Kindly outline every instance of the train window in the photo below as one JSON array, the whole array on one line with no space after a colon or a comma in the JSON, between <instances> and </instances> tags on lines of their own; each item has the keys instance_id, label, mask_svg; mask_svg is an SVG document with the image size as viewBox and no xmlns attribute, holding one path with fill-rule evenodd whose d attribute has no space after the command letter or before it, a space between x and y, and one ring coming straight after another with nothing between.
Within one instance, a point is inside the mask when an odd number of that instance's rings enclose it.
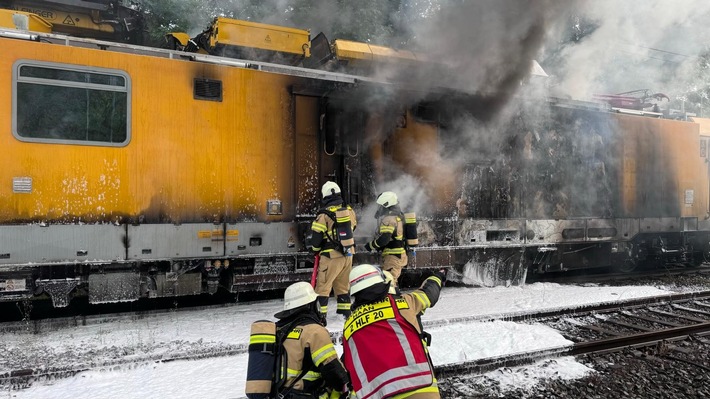
<instances>
[{"instance_id":1,"label":"train window","mask_svg":"<svg viewBox=\"0 0 710 399\"><path fill-rule=\"evenodd\" d=\"M13 134L19 139L23 141L111 146L122 146L127 144L130 138L130 81L128 75L122 71L108 70L70 65L21 61L15 64L13 76Z\"/></svg>"}]
</instances>

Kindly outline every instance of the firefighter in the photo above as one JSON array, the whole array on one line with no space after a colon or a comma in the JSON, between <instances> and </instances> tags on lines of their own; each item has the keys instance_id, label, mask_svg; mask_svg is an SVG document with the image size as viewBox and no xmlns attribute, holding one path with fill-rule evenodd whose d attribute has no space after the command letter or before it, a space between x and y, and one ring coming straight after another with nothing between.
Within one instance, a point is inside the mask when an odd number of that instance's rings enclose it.
<instances>
[{"instance_id":1,"label":"firefighter","mask_svg":"<svg viewBox=\"0 0 710 399\"><path fill-rule=\"evenodd\" d=\"M357 225L356 215L350 206L345 204L342 198L340 188L336 183L329 181L323 185L321 190L322 198L322 206L317 215L316 219L312 222L308 247L320 257L315 286L315 291L319 297L320 311L324 325L326 324L326 318L328 307L328 300L332 289L337 299L337 313L347 318L350 313L351 302L349 294L349 287L348 276L352 268L352 262L354 249L354 240L352 248L344 248L340 240L339 227L344 227L349 229L352 241L352 233ZM346 209L349 216L349 225L345 226L337 226L335 213Z\"/></svg>"},{"instance_id":2,"label":"firefighter","mask_svg":"<svg viewBox=\"0 0 710 399\"><path fill-rule=\"evenodd\" d=\"M306 282L297 282L287 288L284 295L284 310L274 315L278 320L275 326L280 334L287 334L283 344L283 349L286 354L287 372L286 380L279 392L283 397L295 399L318 398L327 390L331 392L329 398L346 397L338 394L347 392L349 381L347 373L340 360L327 330L320 323L319 305L317 300L317 296L311 285Z\"/></svg>"},{"instance_id":3,"label":"firefighter","mask_svg":"<svg viewBox=\"0 0 710 399\"><path fill-rule=\"evenodd\" d=\"M405 248L404 225L404 218L401 209L399 208L397 196L394 192L387 191L380 194L377 198L378 209L374 217L378 220L378 229L374 239L365 245L365 249L369 252L374 250L380 252L382 256L381 265L382 269L388 271L392 274L394 283L396 285L404 267L407 265L408 259Z\"/></svg>"},{"instance_id":4,"label":"firefighter","mask_svg":"<svg viewBox=\"0 0 710 399\"><path fill-rule=\"evenodd\" d=\"M440 395L421 327L417 317L430 307L434 306L438 300L445 275L443 270L435 272L423 282L420 288L410 293L400 295L387 293L392 287L387 281L383 271L372 265L364 264L353 268L349 277L351 285L350 292L354 299L352 315L345 322L343 334L344 360L345 367L350 376L352 391L358 399L371 398L439 399Z\"/></svg>"}]
</instances>

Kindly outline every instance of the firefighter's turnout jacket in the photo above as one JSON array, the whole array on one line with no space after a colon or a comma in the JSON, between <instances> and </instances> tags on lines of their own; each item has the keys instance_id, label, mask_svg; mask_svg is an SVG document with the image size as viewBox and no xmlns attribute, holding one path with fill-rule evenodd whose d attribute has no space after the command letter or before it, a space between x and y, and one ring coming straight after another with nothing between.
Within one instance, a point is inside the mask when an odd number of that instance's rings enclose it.
<instances>
[{"instance_id":1,"label":"firefighter's turnout jacket","mask_svg":"<svg viewBox=\"0 0 710 399\"><path fill-rule=\"evenodd\" d=\"M340 392L348 382L348 376L340 360L327 330L313 319L306 319L302 322L298 322L287 335L283 345L287 359L287 377L285 386L291 386L294 380L300 376L303 370L307 370L300 379L293 386L289 396L300 398L315 398L327 388ZM278 321L277 327L282 328L286 325L286 321Z\"/></svg>"},{"instance_id":2,"label":"firefighter's turnout jacket","mask_svg":"<svg viewBox=\"0 0 710 399\"><path fill-rule=\"evenodd\" d=\"M407 265L408 260L405 247L404 226L404 217L399 207L395 205L386 209L386 212L379 218L378 229L374 239L367 245L368 249L381 251L382 258L381 269L391 272L396 286L402 269Z\"/></svg>"},{"instance_id":3,"label":"firefighter's turnout jacket","mask_svg":"<svg viewBox=\"0 0 710 399\"><path fill-rule=\"evenodd\" d=\"M437 303L441 286L441 278L433 276L425 280L420 289L400 296L388 294L382 299L356 307L344 325L344 364L350 375L353 390L358 399L375 399L380 398L439 399L440 395L426 345L423 341L421 326L417 316Z\"/></svg>"},{"instance_id":4,"label":"firefighter's turnout jacket","mask_svg":"<svg viewBox=\"0 0 710 399\"><path fill-rule=\"evenodd\" d=\"M325 203L323 207L318 213L317 218L311 223L310 240L309 245L311 250L318 253L322 256L324 255L330 258L336 258L344 256L342 249L338 240L338 235L334 228L336 222L333 218L337 210L344 206L340 198L336 198ZM345 206L349 210L351 227L353 231L356 229L357 221L355 213L349 204Z\"/></svg>"},{"instance_id":5,"label":"firefighter's turnout jacket","mask_svg":"<svg viewBox=\"0 0 710 399\"><path fill-rule=\"evenodd\" d=\"M323 315L327 314L328 298L332 289L337 298L338 307L337 312L346 316L350 314L349 280L348 276L352 268L353 257L344 255L343 250L338 240L338 235L334 228L336 222L333 218L336 211L344 206L339 196L333 200L326 202L311 225L309 248L320 255L319 268L316 281L315 292L319 296L320 310ZM357 225L356 215L350 206L346 205L349 212L351 228L354 232ZM350 248L350 256L354 253L355 248Z\"/></svg>"}]
</instances>

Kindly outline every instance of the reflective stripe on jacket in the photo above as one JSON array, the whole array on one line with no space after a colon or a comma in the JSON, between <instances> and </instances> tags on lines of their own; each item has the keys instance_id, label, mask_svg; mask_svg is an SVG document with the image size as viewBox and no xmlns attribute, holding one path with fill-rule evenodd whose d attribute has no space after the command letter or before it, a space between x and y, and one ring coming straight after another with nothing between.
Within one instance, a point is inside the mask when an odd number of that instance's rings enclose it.
<instances>
[{"instance_id":1,"label":"reflective stripe on jacket","mask_svg":"<svg viewBox=\"0 0 710 399\"><path fill-rule=\"evenodd\" d=\"M321 211L311 225L311 240L308 244L314 252L327 253L332 257L344 256L340 251L340 247L339 242L335 242L338 236L335 227L335 221L326 213ZM350 205L345 205L350 214L351 229L355 230L357 223L356 216ZM325 208L330 212L334 214L343 205L336 205Z\"/></svg>"},{"instance_id":2,"label":"reflective stripe on jacket","mask_svg":"<svg viewBox=\"0 0 710 399\"><path fill-rule=\"evenodd\" d=\"M433 371L417 328L402 315L403 310L416 315L417 310L410 309L412 303L403 297L397 299L388 294L383 300L361 306L354 310L344 325L344 364L350 374L352 385L358 399L375 399L388 397L413 391L434 385Z\"/></svg>"},{"instance_id":3,"label":"reflective stripe on jacket","mask_svg":"<svg viewBox=\"0 0 710 399\"><path fill-rule=\"evenodd\" d=\"M309 371L293 385L293 390L313 393L323 385L322 366L332 362L339 362L338 355L327 330L319 324L308 324L294 327L287 336L283 344L288 359L287 368L287 379L286 386L290 386L301 373L304 367Z\"/></svg>"},{"instance_id":4,"label":"reflective stripe on jacket","mask_svg":"<svg viewBox=\"0 0 710 399\"><path fill-rule=\"evenodd\" d=\"M376 237L372 242L374 249L382 250L382 256L403 254L406 252L404 246L404 226L402 218L396 214L389 214L382 217L380 221Z\"/></svg>"}]
</instances>

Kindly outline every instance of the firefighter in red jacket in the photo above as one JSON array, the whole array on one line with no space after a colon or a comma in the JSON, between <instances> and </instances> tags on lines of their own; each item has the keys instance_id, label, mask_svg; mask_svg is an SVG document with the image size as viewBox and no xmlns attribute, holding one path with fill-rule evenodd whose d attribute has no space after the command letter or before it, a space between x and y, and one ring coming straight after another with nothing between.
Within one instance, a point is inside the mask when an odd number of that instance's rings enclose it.
<instances>
[{"instance_id":1,"label":"firefighter in red jacket","mask_svg":"<svg viewBox=\"0 0 710 399\"><path fill-rule=\"evenodd\" d=\"M279 320L276 324L278 330L288 330L282 332L287 334L283 344L286 354L287 364L284 388L278 393L286 398L297 399L320 398L326 388L331 393L329 397L340 398L339 393L348 391L348 376L339 358L328 331L320 323L320 318L316 294L310 284L306 282L297 282L287 288L284 295L284 309L274 316Z\"/></svg>"},{"instance_id":2,"label":"firefighter in red jacket","mask_svg":"<svg viewBox=\"0 0 710 399\"><path fill-rule=\"evenodd\" d=\"M343 334L344 360L345 367L349 372L353 391L358 399L400 398L417 399L439 399L440 395L420 324L417 317L428 308L436 304L445 275L444 271L438 271L424 281L419 289L403 295L393 295L388 293L390 286L383 272L375 266L364 264L353 268L350 274L350 292L354 299L352 315L345 322Z\"/></svg>"},{"instance_id":3,"label":"firefighter in red jacket","mask_svg":"<svg viewBox=\"0 0 710 399\"><path fill-rule=\"evenodd\" d=\"M332 289L337 299L337 313L347 317L350 313L351 302L349 292L348 276L352 268L352 258L353 247L349 253L343 253L343 248L339 242L338 235L334 228L336 221L334 216L336 211L344 206L348 209L351 228L354 232L357 225L356 215L349 205L345 205L341 195L340 187L336 183L329 181L322 186L322 207L312 224L307 246L312 251L318 253L320 257L315 288L320 306L320 314L325 325L329 298Z\"/></svg>"},{"instance_id":4,"label":"firefighter in red jacket","mask_svg":"<svg viewBox=\"0 0 710 399\"><path fill-rule=\"evenodd\" d=\"M379 206L375 216L378 220L378 229L374 239L365 245L366 251L380 251L382 256L381 268L391 273L394 279L393 281L396 286L403 268L407 265L408 259L405 248L404 225L404 216L398 204L398 199L396 193L389 191L381 193L377 198L376 202Z\"/></svg>"}]
</instances>

